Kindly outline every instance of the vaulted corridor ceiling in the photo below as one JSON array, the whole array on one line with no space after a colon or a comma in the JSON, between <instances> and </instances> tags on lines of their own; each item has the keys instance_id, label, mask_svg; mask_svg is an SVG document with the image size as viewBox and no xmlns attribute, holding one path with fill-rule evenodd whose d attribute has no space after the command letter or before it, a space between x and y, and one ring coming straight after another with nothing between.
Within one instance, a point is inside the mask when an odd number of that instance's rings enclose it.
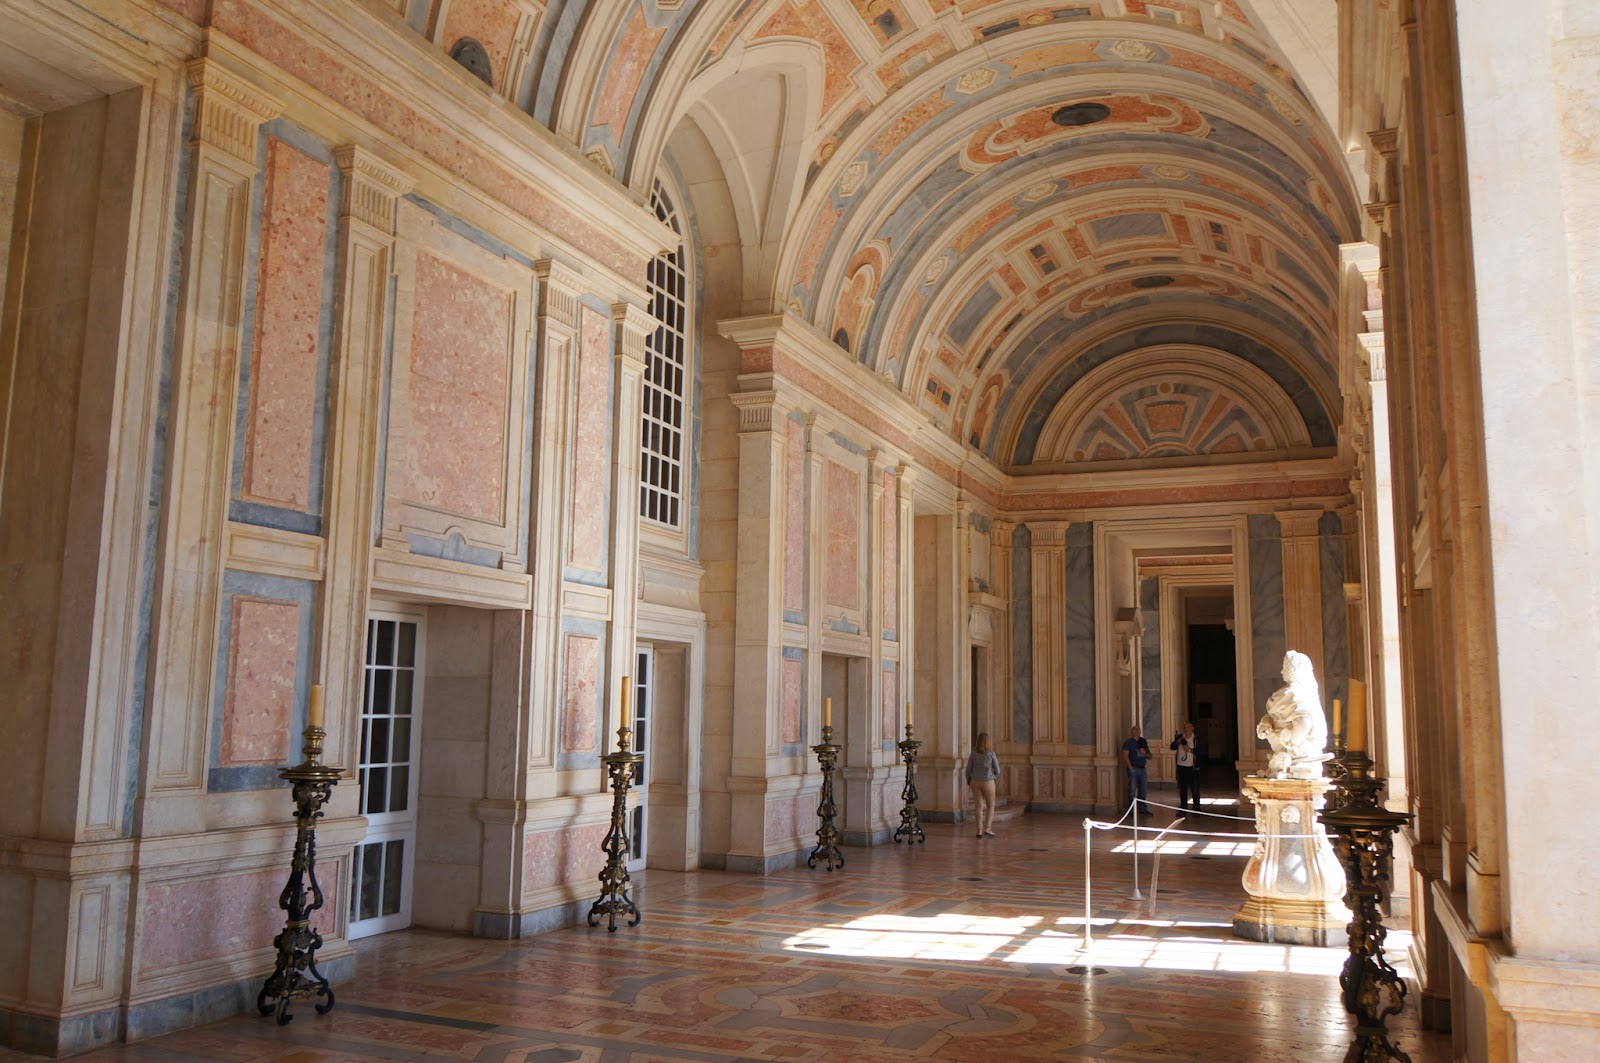
<instances>
[{"instance_id":1,"label":"vaulted corridor ceiling","mask_svg":"<svg viewBox=\"0 0 1600 1063\"><path fill-rule=\"evenodd\" d=\"M669 146L690 139L715 154L737 223L747 308L798 315L893 385L946 431L1013 473L1055 473L1092 461L1096 468L1291 458L1331 453L1340 416L1335 321L1339 244L1360 238L1350 167L1309 82L1327 87L1314 36L1332 30L1331 4L1100 0L1063 6L935 0L757 0L690 3L649 16L639 7L609 23L571 3L545 19L549 58L533 77L533 110L601 167L646 190Z\"/></svg>"}]
</instances>

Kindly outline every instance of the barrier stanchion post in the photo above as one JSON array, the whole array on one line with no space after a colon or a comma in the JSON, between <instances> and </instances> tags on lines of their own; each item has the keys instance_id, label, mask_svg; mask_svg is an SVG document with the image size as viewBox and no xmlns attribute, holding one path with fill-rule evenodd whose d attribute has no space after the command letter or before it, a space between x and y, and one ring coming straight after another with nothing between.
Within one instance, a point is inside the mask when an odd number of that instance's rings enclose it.
<instances>
[{"instance_id":1,"label":"barrier stanchion post","mask_svg":"<svg viewBox=\"0 0 1600 1063\"><path fill-rule=\"evenodd\" d=\"M1091 865L1092 822L1087 816L1084 820L1084 840L1085 844L1084 861L1084 951L1088 951L1092 944L1092 888Z\"/></svg>"}]
</instances>

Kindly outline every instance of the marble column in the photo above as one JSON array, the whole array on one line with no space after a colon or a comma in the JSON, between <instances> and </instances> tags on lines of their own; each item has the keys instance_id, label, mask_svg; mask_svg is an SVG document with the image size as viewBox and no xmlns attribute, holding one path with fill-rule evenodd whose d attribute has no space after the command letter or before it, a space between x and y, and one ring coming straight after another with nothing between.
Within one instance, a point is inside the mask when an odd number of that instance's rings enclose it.
<instances>
[{"instance_id":1,"label":"marble column","mask_svg":"<svg viewBox=\"0 0 1600 1063\"><path fill-rule=\"evenodd\" d=\"M342 175L340 287L327 493L323 529L326 545L318 671L329 710L324 763L353 765L363 699L365 640L374 531L372 500L377 494L377 461L386 333L397 199L411 186L407 177L364 149L353 145L339 149L335 156Z\"/></svg>"}]
</instances>

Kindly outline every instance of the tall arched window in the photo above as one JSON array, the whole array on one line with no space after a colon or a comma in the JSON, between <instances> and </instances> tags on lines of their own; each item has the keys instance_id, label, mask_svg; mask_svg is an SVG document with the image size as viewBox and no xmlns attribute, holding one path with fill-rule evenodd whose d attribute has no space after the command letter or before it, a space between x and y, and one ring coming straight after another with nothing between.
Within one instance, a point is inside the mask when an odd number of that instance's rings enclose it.
<instances>
[{"instance_id":1,"label":"tall arched window","mask_svg":"<svg viewBox=\"0 0 1600 1063\"><path fill-rule=\"evenodd\" d=\"M678 531L682 528L685 479L685 423L688 341L688 285L681 225L676 210L659 180L653 185L651 204L658 218L680 236L677 248L656 257L648 267L649 312L661 323L646 345L646 367L644 376L640 513L644 520Z\"/></svg>"}]
</instances>

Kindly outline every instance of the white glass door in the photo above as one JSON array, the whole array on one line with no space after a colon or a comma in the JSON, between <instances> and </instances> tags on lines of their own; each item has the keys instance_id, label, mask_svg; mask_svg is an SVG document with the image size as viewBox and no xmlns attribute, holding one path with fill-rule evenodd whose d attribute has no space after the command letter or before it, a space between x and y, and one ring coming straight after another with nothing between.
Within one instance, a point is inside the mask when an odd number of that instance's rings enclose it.
<instances>
[{"instance_id":1,"label":"white glass door","mask_svg":"<svg viewBox=\"0 0 1600 1063\"><path fill-rule=\"evenodd\" d=\"M649 648L638 649L634 680L631 742L633 751L646 755L636 767L633 782L633 804L628 818L630 849L627 867L630 872L643 869L646 865L647 839L647 802L650 761L649 746L653 653Z\"/></svg>"},{"instance_id":2,"label":"white glass door","mask_svg":"<svg viewBox=\"0 0 1600 1063\"><path fill-rule=\"evenodd\" d=\"M417 748L421 736L417 712L420 707L421 624L417 616L375 615L369 619L359 761L360 812L368 818L367 834L354 850L348 938L353 939L409 926L416 829Z\"/></svg>"}]
</instances>

